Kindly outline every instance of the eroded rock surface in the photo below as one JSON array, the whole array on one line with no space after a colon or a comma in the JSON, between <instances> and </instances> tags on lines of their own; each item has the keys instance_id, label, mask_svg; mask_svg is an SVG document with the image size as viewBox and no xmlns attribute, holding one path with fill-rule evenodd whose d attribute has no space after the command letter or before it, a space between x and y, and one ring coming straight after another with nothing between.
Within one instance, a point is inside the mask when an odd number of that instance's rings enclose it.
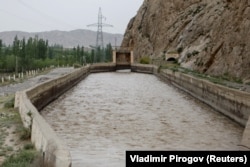
<instances>
[{"instance_id":1,"label":"eroded rock surface","mask_svg":"<svg viewBox=\"0 0 250 167\"><path fill-rule=\"evenodd\" d=\"M179 62L185 67L215 76L226 75L231 77L240 78L244 81L250 81L250 0L163 0L145 0L135 17L129 23L121 46L133 47L136 60L144 56L149 56L160 57L164 52L173 51L180 53L180 57Z\"/></svg>"}]
</instances>

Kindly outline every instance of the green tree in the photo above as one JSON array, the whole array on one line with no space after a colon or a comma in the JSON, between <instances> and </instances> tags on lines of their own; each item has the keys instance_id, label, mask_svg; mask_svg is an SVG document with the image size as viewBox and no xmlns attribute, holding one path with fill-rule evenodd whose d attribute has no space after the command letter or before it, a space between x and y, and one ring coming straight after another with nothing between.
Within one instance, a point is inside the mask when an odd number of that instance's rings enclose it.
<instances>
[{"instance_id":1,"label":"green tree","mask_svg":"<svg viewBox=\"0 0 250 167\"><path fill-rule=\"evenodd\" d=\"M2 50L3 44L2 46L2 41L0 38L0 69L3 69L4 61L3 52L2 54Z\"/></svg>"},{"instance_id":2,"label":"green tree","mask_svg":"<svg viewBox=\"0 0 250 167\"><path fill-rule=\"evenodd\" d=\"M13 53L15 56L18 55L19 51L19 47L20 41L16 35L13 42Z\"/></svg>"},{"instance_id":3,"label":"green tree","mask_svg":"<svg viewBox=\"0 0 250 167\"><path fill-rule=\"evenodd\" d=\"M65 49L63 46L55 44L56 45L49 46L49 41L47 40L39 39L38 36L31 38L19 40L17 36L15 36L12 45L6 46L2 43L2 40L0 40L0 71L10 71L8 72L18 71L22 70L23 71L29 70L46 67L46 66L67 65L67 64L72 65L75 63L83 64L84 63L103 62L104 53L107 57L107 60L110 61L110 53L112 49L111 45L107 45L106 49L97 48L90 51L86 51L84 47L79 45L73 48Z\"/></svg>"},{"instance_id":4,"label":"green tree","mask_svg":"<svg viewBox=\"0 0 250 167\"><path fill-rule=\"evenodd\" d=\"M20 47L19 56L20 61L18 62L20 62L20 66L22 70L23 71L27 69L28 65L27 59L26 56L26 41L24 37L23 39L20 43Z\"/></svg>"},{"instance_id":5,"label":"green tree","mask_svg":"<svg viewBox=\"0 0 250 167\"><path fill-rule=\"evenodd\" d=\"M45 60L46 56L47 50L46 42L42 39L40 39L39 38L37 47L38 57L40 59Z\"/></svg>"},{"instance_id":6,"label":"green tree","mask_svg":"<svg viewBox=\"0 0 250 167\"><path fill-rule=\"evenodd\" d=\"M96 61L95 54L95 50L93 49L91 50L90 61L91 63L95 63Z\"/></svg>"},{"instance_id":7,"label":"green tree","mask_svg":"<svg viewBox=\"0 0 250 167\"><path fill-rule=\"evenodd\" d=\"M77 63L80 63L80 46L78 44L76 51L76 55Z\"/></svg>"},{"instance_id":8,"label":"green tree","mask_svg":"<svg viewBox=\"0 0 250 167\"><path fill-rule=\"evenodd\" d=\"M20 41L17 36L18 35L16 35L13 42L13 53L15 57L15 72L18 73L19 69L19 57L18 59L19 53Z\"/></svg>"},{"instance_id":9,"label":"green tree","mask_svg":"<svg viewBox=\"0 0 250 167\"><path fill-rule=\"evenodd\" d=\"M15 71L16 65L16 57L13 55L9 55L7 56L6 57L6 67L5 68L7 72Z\"/></svg>"},{"instance_id":10,"label":"green tree","mask_svg":"<svg viewBox=\"0 0 250 167\"><path fill-rule=\"evenodd\" d=\"M82 45L80 53L80 58L81 62L79 63L83 64L84 62L84 58L85 60L84 55L84 47Z\"/></svg>"},{"instance_id":11,"label":"green tree","mask_svg":"<svg viewBox=\"0 0 250 167\"><path fill-rule=\"evenodd\" d=\"M2 50L3 44L1 38L0 41L0 59L2 55Z\"/></svg>"},{"instance_id":12,"label":"green tree","mask_svg":"<svg viewBox=\"0 0 250 167\"><path fill-rule=\"evenodd\" d=\"M110 43L108 44L107 45L105 49L106 61L107 62L111 62L113 58L112 55L113 57L113 51L111 43Z\"/></svg>"},{"instance_id":13,"label":"green tree","mask_svg":"<svg viewBox=\"0 0 250 167\"><path fill-rule=\"evenodd\" d=\"M33 38L29 38L25 47L26 51L25 50L26 55L25 56L27 65L26 63L26 70L31 70L33 67L33 63L35 56L35 46L33 42L34 42Z\"/></svg>"},{"instance_id":14,"label":"green tree","mask_svg":"<svg viewBox=\"0 0 250 167\"><path fill-rule=\"evenodd\" d=\"M103 52L101 48L102 47L97 47L95 51L95 58L96 62L103 62Z\"/></svg>"}]
</instances>

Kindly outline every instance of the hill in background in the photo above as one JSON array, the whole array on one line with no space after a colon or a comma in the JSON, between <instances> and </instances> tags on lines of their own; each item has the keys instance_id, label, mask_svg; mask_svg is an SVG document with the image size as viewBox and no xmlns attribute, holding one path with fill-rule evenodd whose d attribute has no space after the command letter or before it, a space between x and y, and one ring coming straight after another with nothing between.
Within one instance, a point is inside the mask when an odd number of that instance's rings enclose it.
<instances>
[{"instance_id":1,"label":"hill in background","mask_svg":"<svg viewBox=\"0 0 250 167\"><path fill-rule=\"evenodd\" d=\"M18 31L12 31L0 32L0 39L2 39L3 43L7 45L12 45L14 39L17 34L19 40L25 38L26 40L31 37L35 37L37 35L38 37L49 41L49 45L59 44L66 48L72 48L77 46L78 45L86 47L89 47L90 45L95 46L96 40L96 33L95 31L80 29L76 29L78 30L66 31L53 30L55 31L37 32L33 33ZM117 34L105 33L104 31L103 35L104 41L104 46L109 43L111 43L113 47L114 46L120 46L123 36L122 34Z\"/></svg>"}]
</instances>

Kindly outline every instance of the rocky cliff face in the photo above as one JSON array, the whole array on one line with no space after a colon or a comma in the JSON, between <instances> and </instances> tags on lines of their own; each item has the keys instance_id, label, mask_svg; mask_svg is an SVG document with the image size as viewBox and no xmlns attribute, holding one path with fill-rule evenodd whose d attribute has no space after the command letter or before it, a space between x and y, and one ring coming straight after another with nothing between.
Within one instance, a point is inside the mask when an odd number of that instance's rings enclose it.
<instances>
[{"instance_id":1,"label":"rocky cliff face","mask_svg":"<svg viewBox=\"0 0 250 167\"><path fill-rule=\"evenodd\" d=\"M160 56L165 52L171 51L180 53L179 61L182 66L205 73L216 76L225 75L240 78L246 81L250 79L250 0L145 0L135 17L130 20L121 46L128 47L132 47L137 60L143 56Z\"/></svg>"}]
</instances>

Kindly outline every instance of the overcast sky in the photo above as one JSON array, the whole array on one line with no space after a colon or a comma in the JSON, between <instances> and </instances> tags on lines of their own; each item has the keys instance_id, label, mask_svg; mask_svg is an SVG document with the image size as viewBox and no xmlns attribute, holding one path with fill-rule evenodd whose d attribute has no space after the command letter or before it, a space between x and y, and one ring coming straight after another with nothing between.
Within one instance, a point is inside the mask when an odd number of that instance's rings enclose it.
<instances>
[{"instance_id":1,"label":"overcast sky","mask_svg":"<svg viewBox=\"0 0 250 167\"><path fill-rule=\"evenodd\" d=\"M136 15L136 14L143 2L143 0L0 0L0 32L5 31L10 31L14 30L32 32L37 32L55 30L59 30L68 31L76 29L88 29L96 31L98 27L87 27L87 25L99 22L98 21L98 13L100 7L103 15L107 19L103 19L103 23L112 24L115 27L104 27L103 30L105 32L116 33L124 33L128 23L131 18Z\"/></svg>"}]
</instances>

